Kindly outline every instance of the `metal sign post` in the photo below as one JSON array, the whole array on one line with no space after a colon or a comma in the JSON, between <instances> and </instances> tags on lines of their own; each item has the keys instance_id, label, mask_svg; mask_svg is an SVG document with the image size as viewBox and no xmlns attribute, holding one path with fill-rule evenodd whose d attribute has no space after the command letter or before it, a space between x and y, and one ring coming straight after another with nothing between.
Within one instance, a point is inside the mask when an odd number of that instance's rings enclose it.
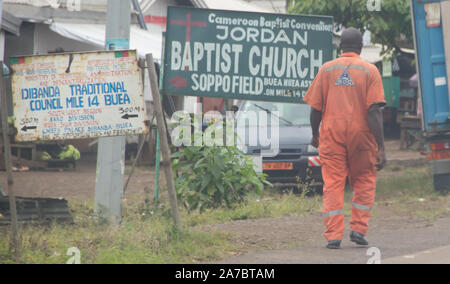
<instances>
[{"instance_id":1,"label":"metal sign post","mask_svg":"<svg viewBox=\"0 0 450 284\"><path fill-rule=\"evenodd\" d=\"M174 181L174 177L172 168L171 163L170 150L166 133L167 133L166 128L164 121L163 111L161 101L157 77L154 65L153 56L147 53L146 58L150 81L154 105L155 116L156 116L162 156L163 156L163 164L168 190L170 204L175 225L179 230L181 224L175 188ZM157 163L160 161L156 161Z\"/></svg>"},{"instance_id":2,"label":"metal sign post","mask_svg":"<svg viewBox=\"0 0 450 284\"><path fill-rule=\"evenodd\" d=\"M155 207L156 209L159 202L159 192L160 182L159 184L160 178L160 169L161 155L160 140L159 136L159 132L157 129L156 134L156 145L155 164L155 190L154 197L155 203Z\"/></svg>"}]
</instances>

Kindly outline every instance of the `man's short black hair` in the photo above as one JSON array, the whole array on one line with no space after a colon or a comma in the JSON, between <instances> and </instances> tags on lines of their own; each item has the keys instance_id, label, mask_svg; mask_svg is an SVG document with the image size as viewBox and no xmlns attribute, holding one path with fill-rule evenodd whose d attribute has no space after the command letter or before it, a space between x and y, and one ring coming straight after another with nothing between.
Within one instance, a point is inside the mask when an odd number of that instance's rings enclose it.
<instances>
[{"instance_id":1,"label":"man's short black hair","mask_svg":"<svg viewBox=\"0 0 450 284\"><path fill-rule=\"evenodd\" d=\"M354 52L360 54L363 46L363 38L362 33L358 30L352 27L350 27L342 32L340 46L343 52Z\"/></svg>"}]
</instances>

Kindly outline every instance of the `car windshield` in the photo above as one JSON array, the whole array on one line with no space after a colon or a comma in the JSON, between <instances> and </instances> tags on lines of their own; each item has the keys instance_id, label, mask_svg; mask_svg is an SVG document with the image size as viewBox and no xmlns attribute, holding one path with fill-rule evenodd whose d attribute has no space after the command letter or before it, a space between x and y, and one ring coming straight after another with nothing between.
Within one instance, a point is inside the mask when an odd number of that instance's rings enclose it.
<instances>
[{"instance_id":1,"label":"car windshield","mask_svg":"<svg viewBox=\"0 0 450 284\"><path fill-rule=\"evenodd\" d=\"M269 117L271 113L278 112L280 124L285 125L292 125L299 126L310 125L310 106L304 104L284 103L262 102L251 101L247 101L242 104L240 109L239 120L244 119L248 120L249 125L254 125L258 123L249 118L251 118L250 113L255 113L258 118L258 112L267 112ZM268 119L268 123L271 124L271 119Z\"/></svg>"}]
</instances>

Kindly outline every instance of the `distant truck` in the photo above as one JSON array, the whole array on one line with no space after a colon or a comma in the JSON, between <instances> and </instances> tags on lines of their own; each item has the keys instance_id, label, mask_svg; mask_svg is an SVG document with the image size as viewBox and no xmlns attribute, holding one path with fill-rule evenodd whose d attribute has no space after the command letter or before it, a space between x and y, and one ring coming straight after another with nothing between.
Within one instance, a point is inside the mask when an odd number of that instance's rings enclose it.
<instances>
[{"instance_id":1,"label":"distant truck","mask_svg":"<svg viewBox=\"0 0 450 284\"><path fill-rule=\"evenodd\" d=\"M422 107L422 127L426 138L427 150L427 159L431 162L433 171L434 185L437 191L450 191L450 96L448 83L450 71L450 1L444 0L411 0L411 8L413 27L414 40L416 47L416 61L419 78L419 90L421 95Z\"/></svg>"}]
</instances>

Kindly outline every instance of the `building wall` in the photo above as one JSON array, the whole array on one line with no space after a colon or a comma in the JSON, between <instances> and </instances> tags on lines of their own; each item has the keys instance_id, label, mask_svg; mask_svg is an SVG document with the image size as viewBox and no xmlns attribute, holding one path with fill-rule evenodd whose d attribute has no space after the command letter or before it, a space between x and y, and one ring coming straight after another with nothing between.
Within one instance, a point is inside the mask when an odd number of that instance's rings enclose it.
<instances>
[{"instance_id":1,"label":"building wall","mask_svg":"<svg viewBox=\"0 0 450 284\"><path fill-rule=\"evenodd\" d=\"M12 34L6 32L5 39L4 56L4 60L8 65L10 57L25 55L32 55L33 53L34 28L34 24L26 23L22 23L20 31L20 36L18 37ZM11 96L12 92L11 87L11 79L7 78L5 81L5 90L7 94L10 98L8 104L8 115L11 116L13 115L13 106Z\"/></svg>"},{"instance_id":2,"label":"building wall","mask_svg":"<svg viewBox=\"0 0 450 284\"><path fill-rule=\"evenodd\" d=\"M10 34L6 34L5 43L5 61L9 63L9 57L23 55L29 55L33 54L34 29L34 24L28 23L23 23L20 30L20 36L18 37L14 35Z\"/></svg>"},{"instance_id":3,"label":"building wall","mask_svg":"<svg viewBox=\"0 0 450 284\"><path fill-rule=\"evenodd\" d=\"M63 52L76 52L100 50L104 48L79 42L63 37L56 33L50 30L49 25L44 24L22 23L20 35L19 37L7 33L5 40L5 56L6 62L11 57L15 56L48 54L56 51Z\"/></svg>"},{"instance_id":4,"label":"building wall","mask_svg":"<svg viewBox=\"0 0 450 284\"><path fill-rule=\"evenodd\" d=\"M43 24L36 24L34 32L34 46L33 53L36 55L52 53L57 52L75 52L92 51L103 50L105 48L80 42L63 37L49 29L49 25Z\"/></svg>"},{"instance_id":5,"label":"building wall","mask_svg":"<svg viewBox=\"0 0 450 284\"><path fill-rule=\"evenodd\" d=\"M4 60L5 50L5 40L6 34L2 29L0 32L0 58L2 62Z\"/></svg>"}]
</instances>

